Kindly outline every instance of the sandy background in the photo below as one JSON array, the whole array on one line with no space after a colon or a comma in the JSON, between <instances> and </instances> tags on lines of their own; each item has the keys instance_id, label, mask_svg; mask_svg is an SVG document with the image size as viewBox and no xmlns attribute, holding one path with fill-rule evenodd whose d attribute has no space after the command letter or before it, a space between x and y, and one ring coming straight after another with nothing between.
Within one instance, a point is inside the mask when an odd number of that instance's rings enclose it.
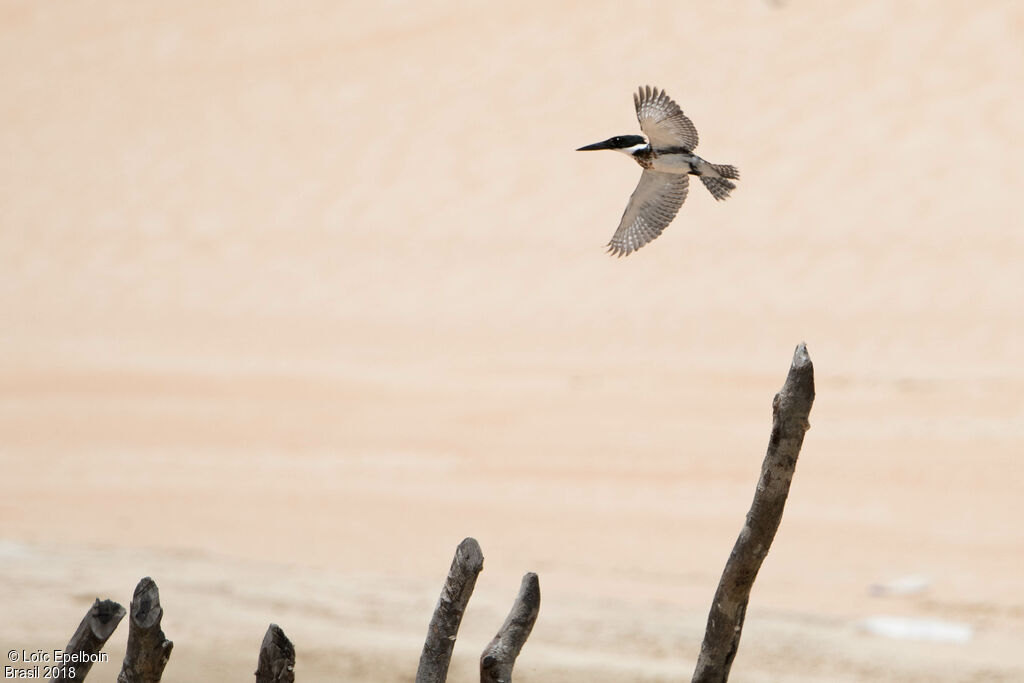
<instances>
[{"instance_id":1,"label":"sandy background","mask_svg":"<svg viewBox=\"0 0 1024 683\"><path fill-rule=\"evenodd\" d=\"M266 624L277 621L297 644L299 680L411 681L426 625L456 543L472 534L487 558L462 630L451 680L472 680L477 656L504 617L524 571L539 572L544 605L515 672L517 681L688 680L713 591L750 499L770 428L770 406L798 341L806 340L817 371L818 398L783 525L756 585L732 681L1024 681L1024 359L1024 234L1019 200L1024 181L1024 9L1020 3L839 2L488 3L0 2L0 646L59 649L96 595L128 602L137 579L151 574L162 588L165 633L176 643L165 681L249 680ZM741 167L740 189L720 204L697 184L675 223L652 245L622 261L602 254L639 172L618 154L575 154L575 147L637 129L630 93L643 82L666 88L697 124L705 158ZM859 622L876 614L945 619L974 629L968 643L896 641L865 633ZM905 576L925 576L928 589L911 597L872 597L869 585ZM114 677L128 632L125 622L107 646L113 661L93 675Z\"/></svg>"}]
</instances>

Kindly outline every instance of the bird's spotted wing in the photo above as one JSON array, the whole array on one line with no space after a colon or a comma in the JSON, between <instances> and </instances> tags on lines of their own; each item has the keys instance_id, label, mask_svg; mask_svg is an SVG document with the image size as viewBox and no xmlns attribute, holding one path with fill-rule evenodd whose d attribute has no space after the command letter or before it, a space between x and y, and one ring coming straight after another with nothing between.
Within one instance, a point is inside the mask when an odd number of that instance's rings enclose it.
<instances>
[{"instance_id":1,"label":"bird's spotted wing","mask_svg":"<svg viewBox=\"0 0 1024 683\"><path fill-rule=\"evenodd\" d=\"M665 92L645 85L634 96L634 100L640 127L653 147L684 147L692 152L698 144L698 136L695 126L683 113L680 107Z\"/></svg>"},{"instance_id":2,"label":"bird's spotted wing","mask_svg":"<svg viewBox=\"0 0 1024 683\"><path fill-rule=\"evenodd\" d=\"M633 193L623 215L618 228L608 244L609 253L620 257L631 253L658 237L673 219L685 200L688 190L688 175L664 173L647 169L643 171L639 184Z\"/></svg>"}]
</instances>

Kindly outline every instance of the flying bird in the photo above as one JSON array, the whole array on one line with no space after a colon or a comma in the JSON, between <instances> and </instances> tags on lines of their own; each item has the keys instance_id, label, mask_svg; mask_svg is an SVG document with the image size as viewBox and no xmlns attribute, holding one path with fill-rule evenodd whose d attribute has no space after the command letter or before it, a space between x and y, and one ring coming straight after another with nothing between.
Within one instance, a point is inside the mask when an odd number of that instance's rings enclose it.
<instances>
[{"instance_id":1,"label":"flying bird","mask_svg":"<svg viewBox=\"0 0 1024 683\"><path fill-rule=\"evenodd\" d=\"M617 229L607 246L610 254L621 256L628 255L658 237L674 218L688 195L689 175L697 175L716 200L724 200L736 186L731 180L739 179L739 171L735 166L711 164L693 153L698 143L698 134L692 122L665 92L645 85L633 97L641 130L647 138L639 135L616 136L602 142L581 147L576 151L585 151L611 149L630 155L643 169L640 180L630 199Z\"/></svg>"}]
</instances>

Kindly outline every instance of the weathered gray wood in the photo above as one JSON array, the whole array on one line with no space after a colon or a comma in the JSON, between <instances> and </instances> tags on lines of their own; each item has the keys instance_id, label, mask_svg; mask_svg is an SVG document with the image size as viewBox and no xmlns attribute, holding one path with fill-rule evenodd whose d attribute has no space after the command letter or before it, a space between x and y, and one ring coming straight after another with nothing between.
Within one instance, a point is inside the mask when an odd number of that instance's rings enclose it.
<instances>
[{"instance_id":1,"label":"weathered gray wood","mask_svg":"<svg viewBox=\"0 0 1024 683\"><path fill-rule=\"evenodd\" d=\"M128 642L122 667L117 679L117 683L157 683L161 680L162 674L173 648L173 643L166 639L161 627L161 621L163 612L160 604L158 587L150 577L145 577L138 583L130 606Z\"/></svg>"},{"instance_id":2,"label":"weathered gray wood","mask_svg":"<svg viewBox=\"0 0 1024 683\"><path fill-rule=\"evenodd\" d=\"M530 634L539 613L540 601L540 592L538 576L534 573L528 573L523 577L520 589L510 612L501 628L483 652L480 662L481 683L510 683L512 676L512 671L517 657Z\"/></svg>"},{"instance_id":3,"label":"weathered gray wood","mask_svg":"<svg viewBox=\"0 0 1024 683\"><path fill-rule=\"evenodd\" d=\"M60 668L63 673L74 669L74 676L59 676L50 679L51 683L84 680L92 665L88 659L100 651L125 614L124 607L113 601L96 599L71 638L64 652L69 656L78 654L83 661L77 661Z\"/></svg>"},{"instance_id":4,"label":"weathered gray wood","mask_svg":"<svg viewBox=\"0 0 1024 683\"><path fill-rule=\"evenodd\" d=\"M760 477L746 521L732 550L720 580L709 614L705 635L693 678L693 683L725 683L738 648L751 588L779 526L805 433L809 428L808 418L815 395L813 369L805 344L797 345L785 384L773 400L773 426Z\"/></svg>"},{"instance_id":5,"label":"weathered gray wood","mask_svg":"<svg viewBox=\"0 0 1024 683\"><path fill-rule=\"evenodd\" d=\"M262 643L259 654L257 669L255 673L257 683L294 683L295 650L293 645L278 625L270 624Z\"/></svg>"},{"instance_id":6,"label":"weathered gray wood","mask_svg":"<svg viewBox=\"0 0 1024 683\"><path fill-rule=\"evenodd\" d=\"M475 538L466 538L458 546L448 575L432 617L420 659L415 683L444 683L461 620L474 588L477 577L483 566L483 554Z\"/></svg>"}]
</instances>

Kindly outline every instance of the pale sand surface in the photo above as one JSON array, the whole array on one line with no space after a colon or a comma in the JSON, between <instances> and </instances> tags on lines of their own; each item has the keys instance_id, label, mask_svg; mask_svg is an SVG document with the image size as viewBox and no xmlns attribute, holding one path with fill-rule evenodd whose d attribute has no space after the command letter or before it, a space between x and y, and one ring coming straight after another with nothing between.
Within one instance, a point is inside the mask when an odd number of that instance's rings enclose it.
<instances>
[{"instance_id":1,"label":"pale sand surface","mask_svg":"<svg viewBox=\"0 0 1024 683\"><path fill-rule=\"evenodd\" d=\"M544 604L516 671L516 681L685 681L693 666L714 585L747 507L769 433L770 405L797 342L806 339L817 370L818 399L783 525L756 585L732 681L1024 681L1024 229L1019 203L1024 181L1024 6L1018 3L745 2L431 4L415 3L46 3L0 4L0 646L7 648L60 648L96 595L126 602L141 575L158 580L174 650L164 681L249 680L266 624L278 622L297 644L299 680L409 681L453 548L466 535L479 539L487 559L461 633L451 680L472 680L476 657L505 616L523 571L539 572ZM639 170L617 154L575 154L574 147L636 130L630 93L640 82L664 86L697 123L705 158L741 167L743 179L730 201L716 204L698 183L675 223L654 244L623 261L602 255ZM964 644L892 641L861 631L858 620L883 613L968 623L975 635ZM910 597L872 598L869 585L910 574L928 577L928 590ZM111 679L128 633L124 623L109 644Z\"/></svg>"}]
</instances>

